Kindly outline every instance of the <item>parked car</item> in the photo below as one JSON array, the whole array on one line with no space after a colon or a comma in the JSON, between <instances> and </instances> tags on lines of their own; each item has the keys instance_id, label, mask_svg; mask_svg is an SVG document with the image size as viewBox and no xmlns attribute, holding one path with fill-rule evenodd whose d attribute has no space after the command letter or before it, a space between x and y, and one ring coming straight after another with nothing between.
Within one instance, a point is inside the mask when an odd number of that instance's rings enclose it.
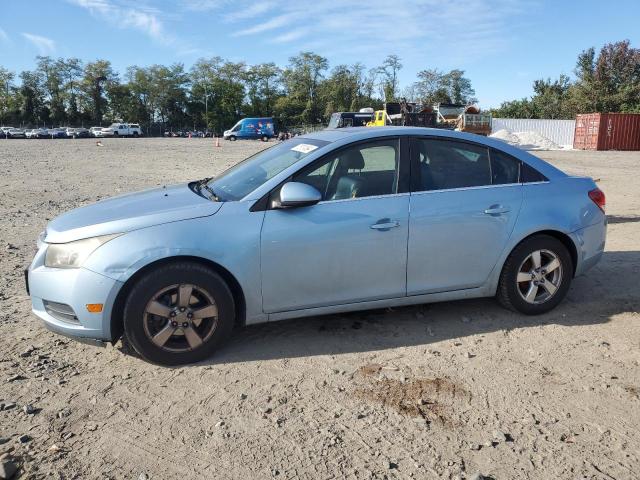
<instances>
[{"instance_id":1,"label":"parked car","mask_svg":"<svg viewBox=\"0 0 640 480\"><path fill-rule=\"evenodd\" d=\"M90 136L89 130L85 128L67 128L66 133L67 138L89 138Z\"/></svg>"},{"instance_id":2,"label":"parked car","mask_svg":"<svg viewBox=\"0 0 640 480\"><path fill-rule=\"evenodd\" d=\"M223 135L224 139L234 141L238 139L260 139L264 141L267 141L274 136L274 126L273 119L269 117L267 118L245 118L237 122L231 129L224 131Z\"/></svg>"},{"instance_id":3,"label":"parked car","mask_svg":"<svg viewBox=\"0 0 640 480\"><path fill-rule=\"evenodd\" d=\"M459 132L411 127L383 127L328 130L296 137L257 154L213 178L116 197L67 212L51 221L39 239L37 252L25 276L34 312L53 331L86 340L114 341L123 334L145 359L168 366L199 361L209 356L229 337L233 326L355 310L494 296L507 308L528 315L547 313L564 299L573 277L587 272L603 255L606 231L605 198L592 179L568 175L535 156L496 140Z\"/></svg>"},{"instance_id":4,"label":"parked car","mask_svg":"<svg viewBox=\"0 0 640 480\"><path fill-rule=\"evenodd\" d=\"M96 137L124 137L128 136L135 137L142 136L142 130L138 124L118 123L114 123L110 126L95 132Z\"/></svg>"},{"instance_id":5,"label":"parked car","mask_svg":"<svg viewBox=\"0 0 640 480\"><path fill-rule=\"evenodd\" d=\"M40 129L36 129L36 131L32 133L32 138L43 139L51 138L49 132L50 131L45 128L38 128Z\"/></svg>"},{"instance_id":6,"label":"parked car","mask_svg":"<svg viewBox=\"0 0 640 480\"><path fill-rule=\"evenodd\" d=\"M36 138L36 136L38 129L27 129L29 130L25 130L25 136L30 139L32 138Z\"/></svg>"},{"instance_id":7,"label":"parked car","mask_svg":"<svg viewBox=\"0 0 640 480\"><path fill-rule=\"evenodd\" d=\"M22 138L22 139L26 138L26 135L25 130L16 128L11 128L5 132L7 138Z\"/></svg>"},{"instance_id":8,"label":"parked car","mask_svg":"<svg viewBox=\"0 0 640 480\"><path fill-rule=\"evenodd\" d=\"M95 137L99 135L96 135L96 132L101 131L103 127L94 126L89 129L90 135L90 136Z\"/></svg>"},{"instance_id":9,"label":"parked car","mask_svg":"<svg viewBox=\"0 0 640 480\"><path fill-rule=\"evenodd\" d=\"M52 128L47 131L49 139L50 138L67 138L66 132L66 128Z\"/></svg>"},{"instance_id":10,"label":"parked car","mask_svg":"<svg viewBox=\"0 0 640 480\"><path fill-rule=\"evenodd\" d=\"M15 127L7 126L3 126L1 127L0 128L0 138L7 138L7 132Z\"/></svg>"}]
</instances>

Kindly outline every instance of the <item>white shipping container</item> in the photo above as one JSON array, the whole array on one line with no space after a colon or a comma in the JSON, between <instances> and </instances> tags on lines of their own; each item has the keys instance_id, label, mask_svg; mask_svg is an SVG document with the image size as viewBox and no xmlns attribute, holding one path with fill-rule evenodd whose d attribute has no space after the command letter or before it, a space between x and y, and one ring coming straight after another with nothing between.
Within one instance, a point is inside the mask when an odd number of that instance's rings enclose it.
<instances>
[{"instance_id":1,"label":"white shipping container","mask_svg":"<svg viewBox=\"0 0 640 480\"><path fill-rule=\"evenodd\" d=\"M531 131L536 132L552 141L560 146L572 148L574 139L575 127L575 120L537 119L513 119L493 118L492 123L492 134L502 129L506 129L512 132L526 132Z\"/></svg>"}]
</instances>

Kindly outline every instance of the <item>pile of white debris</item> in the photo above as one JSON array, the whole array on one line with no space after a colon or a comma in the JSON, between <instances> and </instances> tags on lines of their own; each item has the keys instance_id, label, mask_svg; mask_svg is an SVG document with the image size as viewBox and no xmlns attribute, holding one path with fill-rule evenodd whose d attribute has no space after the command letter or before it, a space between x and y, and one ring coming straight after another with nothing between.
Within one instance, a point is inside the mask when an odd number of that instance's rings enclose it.
<instances>
[{"instance_id":1,"label":"pile of white debris","mask_svg":"<svg viewBox=\"0 0 640 480\"><path fill-rule=\"evenodd\" d=\"M490 137L503 141L524 150L560 150L564 148L537 132L533 131L517 132L512 132L506 129L501 129L490 135Z\"/></svg>"}]
</instances>

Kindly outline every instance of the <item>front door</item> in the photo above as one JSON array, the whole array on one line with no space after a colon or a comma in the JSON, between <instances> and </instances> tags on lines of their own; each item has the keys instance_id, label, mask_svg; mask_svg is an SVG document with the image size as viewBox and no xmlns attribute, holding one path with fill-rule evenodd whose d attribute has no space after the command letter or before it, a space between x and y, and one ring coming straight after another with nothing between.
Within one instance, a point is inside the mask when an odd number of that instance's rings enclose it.
<instances>
[{"instance_id":1,"label":"front door","mask_svg":"<svg viewBox=\"0 0 640 480\"><path fill-rule=\"evenodd\" d=\"M261 236L261 262L263 303L264 311L269 313L406 296L406 251L408 235L408 219L409 195L399 176L407 176L408 170L402 167L399 138L392 139L356 144L330 154L293 176L291 180L312 185L322 193L323 201L313 206L288 209L271 209L266 211Z\"/></svg>"},{"instance_id":2,"label":"front door","mask_svg":"<svg viewBox=\"0 0 640 480\"><path fill-rule=\"evenodd\" d=\"M412 144L412 153L415 176L410 203L407 284L408 295L413 295L479 287L485 282L508 242L522 203L522 188L519 182L520 163L516 159L474 143L430 138L415 138Z\"/></svg>"}]
</instances>

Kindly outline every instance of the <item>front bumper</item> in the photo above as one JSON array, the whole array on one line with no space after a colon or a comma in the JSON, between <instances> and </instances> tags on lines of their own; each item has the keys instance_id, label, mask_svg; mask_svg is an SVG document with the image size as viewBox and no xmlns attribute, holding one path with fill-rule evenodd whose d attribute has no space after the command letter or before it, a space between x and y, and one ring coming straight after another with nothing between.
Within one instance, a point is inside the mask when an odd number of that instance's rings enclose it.
<instances>
[{"instance_id":1,"label":"front bumper","mask_svg":"<svg viewBox=\"0 0 640 480\"><path fill-rule=\"evenodd\" d=\"M49 268L44 266L44 254L47 248L41 248L25 275L31 300L33 313L43 321L46 327L54 332L81 340L108 341L112 340L110 320L116 296L122 286L122 283L84 268L72 269ZM57 304L72 308L73 315L61 315L56 313ZM88 311L87 304L103 304L101 313L92 313Z\"/></svg>"}]
</instances>

